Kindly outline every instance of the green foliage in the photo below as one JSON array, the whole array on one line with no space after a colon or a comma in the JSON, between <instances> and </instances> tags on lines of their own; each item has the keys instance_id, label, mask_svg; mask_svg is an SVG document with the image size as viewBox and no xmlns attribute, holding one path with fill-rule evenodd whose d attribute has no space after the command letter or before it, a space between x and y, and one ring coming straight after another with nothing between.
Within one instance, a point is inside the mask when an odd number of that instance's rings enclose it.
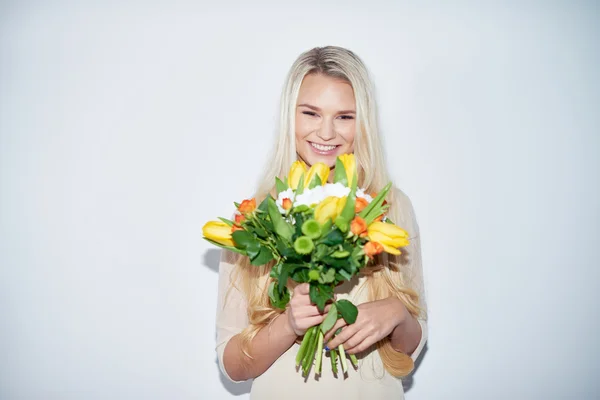
<instances>
[{"instance_id":1,"label":"green foliage","mask_svg":"<svg viewBox=\"0 0 600 400\"><path fill-rule=\"evenodd\" d=\"M333 298L333 287L330 285L326 285L318 283L313 282L310 287L309 295L312 303L316 305L318 309L322 312L324 311L324 308L327 301Z\"/></svg>"},{"instance_id":2,"label":"green foliage","mask_svg":"<svg viewBox=\"0 0 600 400\"><path fill-rule=\"evenodd\" d=\"M358 310L356 306L347 300L340 300L336 302L337 309L344 320L349 324L353 324L356 320L358 314Z\"/></svg>"},{"instance_id":3,"label":"green foliage","mask_svg":"<svg viewBox=\"0 0 600 400\"><path fill-rule=\"evenodd\" d=\"M276 234L281 237L287 240L287 241L291 241L294 229L282 216L279 211L275 202L272 197L268 197L267 203L268 213L274 228Z\"/></svg>"},{"instance_id":4,"label":"green foliage","mask_svg":"<svg viewBox=\"0 0 600 400\"><path fill-rule=\"evenodd\" d=\"M318 186L322 186L322 182L320 178L317 174L315 174L312 180L308 184L308 188L311 189Z\"/></svg>"},{"instance_id":5,"label":"green foliage","mask_svg":"<svg viewBox=\"0 0 600 400\"><path fill-rule=\"evenodd\" d=\"M281 181L277 176L276 179L276 190L278 195L282 192L288 189L289 187L286 182Z\"/></svg>"},{"instance_id":6,"label":"green foliage","mask_svg":"<svg viewBox=\"0 0 600 400\"><path fill-rule=\"evenodd\" d=\"M245 250L230 246L227 246L217 242L211 239L204 237L205 240L212 244L221 248L235 252L243 255L247 255Z\"/></svg>"},{"instance_id":7,"label":"green foliage","mask_svg":"<svg viewBox=\"0 0 600 400\"><path fill-rule=\"evenodd\" d=\"M326 333L331 329L332 329L336 322L338 318L338 312L336 304L332 304L332 305L325 319L320 326L322 333Z\"/></svg>"},{"instance_id":8,"label":"green foliage","mask_svg":"<svg viewBox=\"0 0 600 400\"><path fill-rule=\"evenodd\" d=\"M343 164L339 158L337 158L336 161L334 173L334 183L341 183L345 186L348 186L348 183L347 176L345 168Z\"/></svg>"},{"instance_id":9,"label":"green foliage","mask_svg":"<svg viewBox=\"0 0 600 400\"><path fill-rule=\"evenodd\" d=\"M383 202L392 185L390 181L378 194L358 215L363 218L368 226L372 223L377 216L381 215L384 209L382 207Z\"/></svg>"},{"instance_id":10,"label":"green foliage","mask_svg":"<svg viewBox=\"0 0 600 400\"><path fill-rule=\"evenodd\" d=\"M289 291L286 286L282 289L279 288L278 282L273 281L269 286L268 293L273 307L280 309L285 309L286 305L288 304L290 299L290 295Z\"/></svg>"},{"instance_id":11,"label":"green foliage","mask_svg":"<svg viewBox=\"0 0 600 400\"><path fill-rule=\"evenodd\" d=\"M233 226L233 221L230 220L225 218L219 217L218 217L221 221L225 223L229 226Z\"/></svg>"}]
</instances>

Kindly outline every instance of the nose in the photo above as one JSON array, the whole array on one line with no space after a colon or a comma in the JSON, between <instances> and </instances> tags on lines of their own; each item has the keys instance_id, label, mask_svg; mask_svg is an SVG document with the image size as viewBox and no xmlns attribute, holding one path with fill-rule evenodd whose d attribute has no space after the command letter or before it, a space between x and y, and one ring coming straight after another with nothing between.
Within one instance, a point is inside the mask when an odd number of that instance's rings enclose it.
<instances>
[{"instance_id":1,"label":"nose","mask_svg":"<svg viewBox=\"0 0 600 400\"><path fill-rule=\"evenodd\" d=\"M317 133L317 136L323 140L330 140L336 137L333 121L328 119L329 118L324 118L322 121L320 128Z\"/></svg>"}]
</instances>

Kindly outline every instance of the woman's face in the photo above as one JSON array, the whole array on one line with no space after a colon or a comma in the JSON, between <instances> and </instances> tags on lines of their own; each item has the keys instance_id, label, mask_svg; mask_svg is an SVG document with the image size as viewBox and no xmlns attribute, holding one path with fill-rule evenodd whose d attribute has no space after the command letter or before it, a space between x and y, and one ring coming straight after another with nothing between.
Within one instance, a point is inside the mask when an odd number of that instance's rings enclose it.
<instances>
[{"instance_id":1,"label":"woman's face","mask_svg":"<svg viewBox=\"0 0 600 400\"><path fill-rule=\"evenodd\" d=\"M295 137L298 156L310 166L318 162L322 162L334 168L337 156L346 153L353 153L356 128L356 113L354 92L351 84L345 81L320 74L310 74L305 77L300 88L296 110Z\"/></svg>"}]
</instances>

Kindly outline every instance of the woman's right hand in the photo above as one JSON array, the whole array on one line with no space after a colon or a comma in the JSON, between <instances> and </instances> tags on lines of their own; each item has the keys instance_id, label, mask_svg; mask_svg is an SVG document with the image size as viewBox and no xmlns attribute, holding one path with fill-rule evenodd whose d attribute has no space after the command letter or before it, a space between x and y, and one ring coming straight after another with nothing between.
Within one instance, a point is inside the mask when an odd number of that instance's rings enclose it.
<instances>
[{"instance_id":1,"label":"woman's right hand","mask_svg":"<svg viewBox=\"0 0 600 400\"><path fill-rule=\"evenodd\" d=\"M308 328L322 323L325 318L328 311L331 306L330 304L326 306L323 313L318 310L317 306L312 304L309 295L309 283L303 283L298 285L294 288L288 308L286 311L289 323L294 332L299 336L303 336Z\"/></svg>"}]
</instances>

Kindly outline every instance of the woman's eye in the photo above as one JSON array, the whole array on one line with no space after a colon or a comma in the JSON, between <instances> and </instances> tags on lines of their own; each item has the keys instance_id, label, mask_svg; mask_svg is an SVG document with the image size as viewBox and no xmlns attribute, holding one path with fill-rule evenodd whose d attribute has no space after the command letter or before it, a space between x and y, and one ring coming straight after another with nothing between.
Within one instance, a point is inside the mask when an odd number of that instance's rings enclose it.
<instances>
[{"instance_id":1,"label":"woman's eye","mask_svg":"<svg viewBox=\"0 0 600 400\"><path fill-rule=\"evenodd\" d=\"M354 119L354 117L350 115L344 115L339 118L346 120L350 120Z\"/></svg>"},{"instance_id":2,"label":"woman's eye","mask_svg":"<svg viewBox=\"0 0 600 400\"><path fill-rule=\"evenodd\" d=\"M312 116L316 116L316 113L308 111L303 111L303 114Z\"/></svg>"}]
</instances>

